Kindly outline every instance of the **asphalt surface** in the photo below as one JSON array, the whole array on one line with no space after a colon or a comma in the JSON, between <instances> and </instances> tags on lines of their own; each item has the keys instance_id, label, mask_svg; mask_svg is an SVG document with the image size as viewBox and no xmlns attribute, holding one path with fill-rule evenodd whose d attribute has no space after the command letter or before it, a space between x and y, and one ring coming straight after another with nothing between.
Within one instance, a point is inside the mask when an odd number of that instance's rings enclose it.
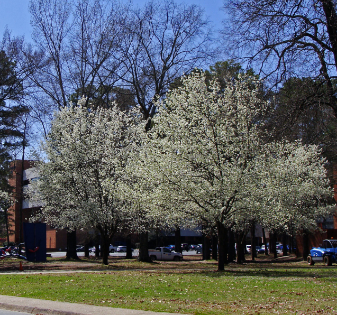
<instances>
[{"instance_id":1,"label":"asphalt surface","mask_svg":"<svg viewBox=\"0 0 337 315\"><path fill-rule=\"evenodd\" d=\"M14 311L4 310L0 309L0 315L30 315L30 313L22 312L18 312Z\"/></svg>"},{"instance_id":2,"label":"asphalt surface","mask_svg":"<svg viewBox=\"0 0 337 315\"><path fill-rule=\"evenodd\" d=\"M105 315L168 315L173 313L155 312L117 308L96 306L90 305L51 301L28 298L0 295L0 309L39 315L98 315L96 314Z\"/></svg>"}]
</instances>

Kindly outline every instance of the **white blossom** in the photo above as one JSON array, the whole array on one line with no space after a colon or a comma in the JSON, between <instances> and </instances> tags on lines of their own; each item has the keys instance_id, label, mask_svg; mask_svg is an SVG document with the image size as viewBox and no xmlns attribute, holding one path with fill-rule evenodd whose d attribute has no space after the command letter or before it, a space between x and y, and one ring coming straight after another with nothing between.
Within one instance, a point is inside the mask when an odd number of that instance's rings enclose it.
<instances>
[{"instance_id":1,"label":"white blossom","mask_svg":"<svg viewBox=\"0 0 337 315\"><path fill-rule=\"evenodd\" d=\"M259 82L247 76L242 76L231 84L222 92L216 82L206 86L204 75L197 73L183 79L183 86L170 92L165 100L157 104L158 114L154 120L154 127L149 133L147 143L143 146L137 166L139 171L155 189L150 203L154 206L172 204L173 214L180 208L181 217L196 218L201 221L211 222L215 226L221 226L242 229L251 219L273 229L285 227L292 223L298 228L305 225L310 221L311 225L318 216L324 216L331 212L331 207L323 206L325 200L332 196L324 167L325 162L316 146L303 146L300 142L292 143L285 142L265 143L262 136L263 116L268 107L268 103L261 100L259 96Z\"/></svg>"},{"instance_id":2,"label":"white blossom","mask_svg":"<svg viewBox=\"0 0 337 315\"><path fill-rule=\"evenodd\" d=\"M128 201L122 196L121 188L128 179L125 170L126 166L129 162L129 158L133 151L138 149L139 135L139 130L145 130L135 112L123 112L115 105L110 109L98 109L94 111L84 107L76 107L66 108L57 113L52 124L51 130L45 142L43 147L48 159L48 163L40 163L39 168L40 177L39 184L39 192L44 204L41 214L46 222L56 227L71 230L78 228L97 228L103 237L111 240L112 235L130 218L131 208Z\"/></svg>"}]
</instances>

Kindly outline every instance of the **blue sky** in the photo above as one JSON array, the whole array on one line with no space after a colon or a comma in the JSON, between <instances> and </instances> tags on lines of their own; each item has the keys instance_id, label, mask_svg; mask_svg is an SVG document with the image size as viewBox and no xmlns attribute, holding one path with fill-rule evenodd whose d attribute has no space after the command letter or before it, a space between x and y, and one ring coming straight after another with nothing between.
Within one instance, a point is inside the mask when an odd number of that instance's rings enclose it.
<instances>
[{"instance_id":1,"label":"blue sky","mask_svg":"<svg viewBox=\"0 0 337 315\"><path fill-rule=\"evenodd\" d=\"M29 0L0 0L0 37L1 39L7 24L8 29L11 30L13 36L25 36L26 41L30 41L31 30L30 21L30 16L28 8ZM221 21L224 17L224 13L221 9L224 0L176 0L177 3L194 4L198 5L205 10L205 15L209 17L211 21L213 21L217 28L220 28ZM147 2L144 0L134 0L134 4L135 3L139 4Z\"/></svg>"},{"instance_id":2,"label":"blue sky","mask_svg":"<svg viewBox=\"0 0 337 315\"><path fill-rule=\"evenodd\" d=\"M29 0L0 0L0 17L1 15L0 24L0 37L1 39L7 24L8 29L12 31L12 35L16 36L25 35L26 40L30 39L31 28L30 25L30 16L28 8Z\"/></svg>"}]
</instances>

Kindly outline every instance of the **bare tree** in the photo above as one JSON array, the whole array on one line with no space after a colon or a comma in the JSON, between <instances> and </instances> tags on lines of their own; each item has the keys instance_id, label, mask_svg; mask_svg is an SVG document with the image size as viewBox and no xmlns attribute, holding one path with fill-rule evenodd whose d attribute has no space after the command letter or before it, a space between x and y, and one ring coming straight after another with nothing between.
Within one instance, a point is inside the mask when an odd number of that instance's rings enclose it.
<instances>
[{"instance_id":1,"label":"bare tree","mask_svg":"<svg viewBox=\"0 0 337 315\"><path fill-rule=\"evenodd\" d=\"M158 1L150 2L140 9L126 5L118 5L114 2L106 0L31 0L30 5L35 42L38 52L32 55L31 61L34 66L34 75L31 80L37 88L33 94L45 102L45 108L54 108L58 109L68 106L72 96L75 100L85 95L87 99L87 106L93 100L98 104L106 105L105 100L122 97L123 107L128 108L125 102L130 102L129 106L134 106L135 99L145 119L151 118L155 113L154 99L165 95L169 85L174 79L196 67L204 66L206 60L212 56L210 32L207 27L208 23L203 18L203 11L197 6L181 6L170 0L166 2Z\"/></svg>"},{"instance_id":2,"label":"bare tree","mask_svg":"<svg viewBox=\"0 0 337 315\"><path fill-rule=\"evenodd\" d=\"M333 83L337 67L337 28L336 1L330 0L292 0L288 1L278 0L225 0L224 5L228 10L231 22L225 26L224 34L228 43L232 43L233 52L259 69L262 77L274 77L278 83L295 76L303 76L323 80L327 88L327 93L329 97L329 105L333 110L335 116L337 116L337 100Z\"/></svg>"},{"instance_id":3,"label":"bare tree","mask_svg":"<svg viewBox=\"0 0 337 315\"><path fill-rule=\"evenodd\" d=\"M115 73L120 67L122 58L120 52L121 42L124 37L124 23L127 16L127 7L118 6L108 1L100 0L91 1L69 0L62 1L52 0L43 1L39 0L32 0L30 4L30 11L32 16L33 36L36 46L39 50L38 58L30 58L35 68L35 73L31 78L36 86L46 97L49 104L59 109L69 105L69 98L75 91L96 93L95 87L108 86L113 86L118 79ZM89 97L92 95L84 95Z\"/></svg>"},{"instance_id":4,"label":"bare tree","mask_svg":"<svg viewBox=\"0 0 337 315\"><path fill-rule=\"evenodd\" d=\"M210 33L207 27L208 23L203 17L203 12L199 7L194 5L186 6L176 4L173 0L168 1L152 1L147 3L143 9L139 9L133 10L130 16L132 23L128 23L128 40L125 44L125 57L124 64L127 71L126 75L122 78L126 85L132 88L145 119L151 118L155 113L154 97L163 97L167 91L169 85L175 79L185 73L190 71L196 67L205 65L205 61L212 56L211 49L211 42Z\"/></svg>"},{"instance_id":5,"label":"bare tree","mask_svg":"<svg viewBox=\"0 0 337 315\"><path fill-rule=\"evenodd\" d=\"M126 72L121 78L126 87L133 92L144 118L148 119L147 130L151 129L151 119L156 112L155 100L165 96L169 86L175 79L197 67L204 66L206 61L212 57L210 32L208 28L208 23L203 17L203 12L198 6L192 5L188 6L180 5L170 0L165 2L161 1L150 1L141 9L133 9L130 13L129 19L130 23L126 23L127 31L127 36L124 46L124 58L123 62ZM148 233L140 233L140 244L139 261L149 261L147 244L148 240Z\"/></svg>"}]
</instances>

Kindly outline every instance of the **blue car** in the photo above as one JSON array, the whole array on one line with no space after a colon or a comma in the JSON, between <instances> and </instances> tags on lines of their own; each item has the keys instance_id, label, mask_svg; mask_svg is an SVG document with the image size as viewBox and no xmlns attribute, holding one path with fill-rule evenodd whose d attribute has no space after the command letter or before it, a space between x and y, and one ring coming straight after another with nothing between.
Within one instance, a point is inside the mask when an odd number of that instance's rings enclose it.
<instances>
[{"instance_id":1,"label":"blue car","mask_svg":"<svg viewBox=\"0 0 337 315\"><path fill-rule=\"evenodd\" d=\"M317 262L323 262L326 266L330 266L337 261L337 239L327 239L323 241L323 245L320 247L315 247L310 250L310 254L307 258L307 261L309 265L313 265Z\"/></svg>"}]
</instances>

